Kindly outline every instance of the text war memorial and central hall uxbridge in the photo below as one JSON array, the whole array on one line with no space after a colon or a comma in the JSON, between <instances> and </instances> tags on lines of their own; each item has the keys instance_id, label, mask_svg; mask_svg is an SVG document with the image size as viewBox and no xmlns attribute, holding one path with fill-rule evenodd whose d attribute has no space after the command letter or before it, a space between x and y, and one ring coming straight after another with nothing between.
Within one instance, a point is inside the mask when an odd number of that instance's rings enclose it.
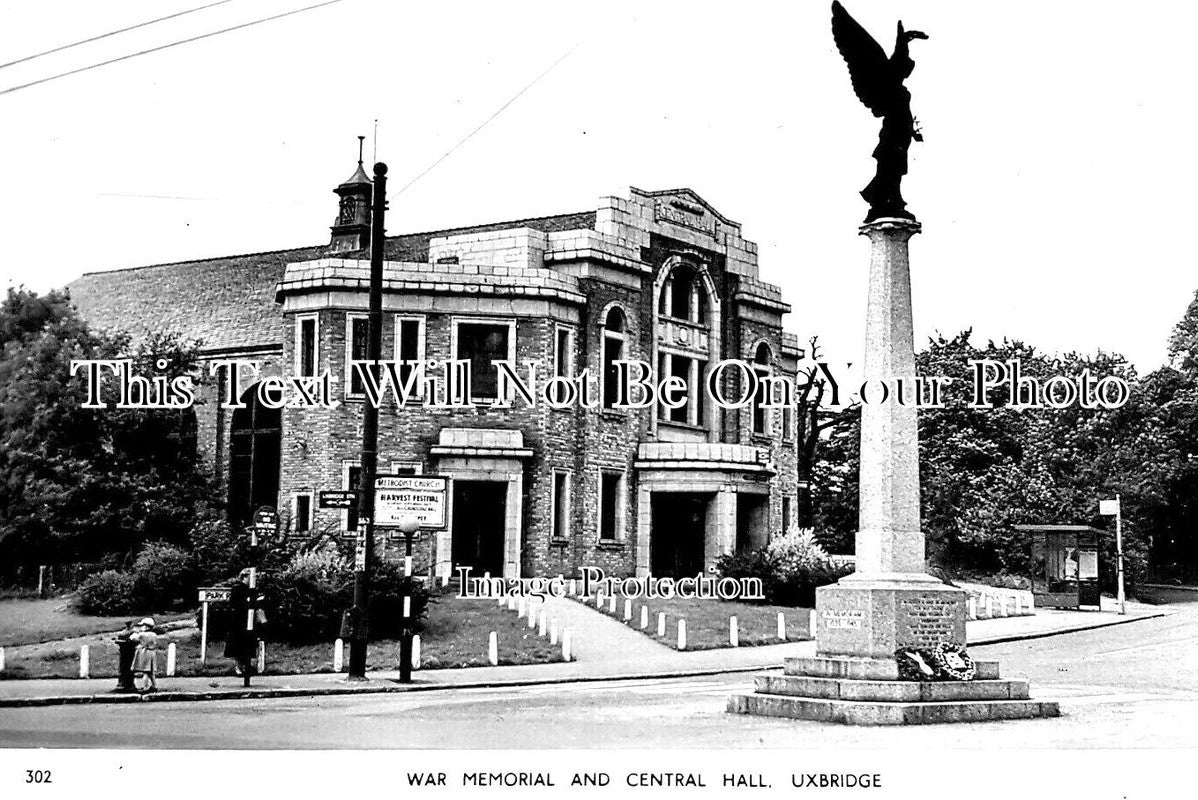
<instances>
[{"instance_id":1,"label":"text war memorial and central hall uxbridge","mask_svg":"<svg viewBox=\"0 0 1198 800\"><path fill-rule=\"evenodd\" d=\"M709 573L722 554L761 546L792 525L797 505L795 410L761 403L746 373L795 380L802 353L795 337L782 331L782 316L790 311L777 287L760 279L755 244L742 238L741 227L690 189L645 192L632 187L626 197L602 197L596 210L385 238L382 359L400 362L468 360L472 403L462 408L429 407L419 402L379 404L379 476L446 476L445 525L419 535L413 548L415 573L450 577L461 567L498 577L576 576L591 565L611 576L691 577ZM167 330L201 342L202 369L194 412L199 451L226 493L231 522L245 525L260 507L277 508L282 531L298 544L321 535L355 537L360 527L356 508L323 507L321 492L359 489L363 412L367 387L353 365L367 357L371 181L361 166L336 191L340 203L330 242L322 245L84 274L69 286L72 300L92 325L130 330L136 337ZM598 402L554 407L544 403L492 406L501 389L495 362L536 363L549 376L598 375ZM615 361L642 360L661 378L677 376L685 402L678 406L619 407L612 387ZM328 372L338 402L333 406L271 408L262 402L255 383L270 378L313 377ZM739 409L713 402L705 384L718 363L733 358L746 365L717 377L726 396L751 398ZM208 370L213 362L234 359L254 361L258 369L234 376L244 408L228 408L229 369ZM378 542L386 559L403 554L402 541L384 535Z\"/></svg>"}]
</instances>

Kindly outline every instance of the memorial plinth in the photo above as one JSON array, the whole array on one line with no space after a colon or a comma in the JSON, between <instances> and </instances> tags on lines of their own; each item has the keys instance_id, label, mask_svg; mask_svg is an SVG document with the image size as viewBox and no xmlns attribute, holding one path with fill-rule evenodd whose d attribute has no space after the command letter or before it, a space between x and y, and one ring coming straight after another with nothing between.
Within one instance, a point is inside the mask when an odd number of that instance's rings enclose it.
<instances>
[{"instance_id":1,"label":"memorial plinth","mask_svg":"<svg viewBox=\"0 0 1198 800\"><path fill-rule=\"evenodd\" d=\"M816 658L788 659L783 676L760 675L755 693L730 697L728 711L855 724L908 724L1058 716L1057 703L1031 701L1025 681L999 681L997 663L978 663L976 679L958 683L900 680L896 656L898 649L930 649L941 641L963 646L966 642L966 593L926 573L925 538L921 529L915 367L908 248L909 239L921 230L918 221L883 217L861 227L860 232L871 240L871 253L864 376L870 395L861 405L859 529L856 535L856 571L835 584L816 590Z\"/></svg>"}]
</instances>

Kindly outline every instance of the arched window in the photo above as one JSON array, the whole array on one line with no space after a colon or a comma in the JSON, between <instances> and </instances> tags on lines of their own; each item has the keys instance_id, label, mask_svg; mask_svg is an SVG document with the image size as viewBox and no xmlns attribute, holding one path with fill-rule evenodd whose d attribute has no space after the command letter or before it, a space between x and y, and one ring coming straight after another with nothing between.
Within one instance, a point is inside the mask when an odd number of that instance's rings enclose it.
<instances>
[{"instance_id":1,"label":"arched window","mask_svg":"<svg viewBox=\"0 0 1198 800\"><path fill-rule=\"evenodd\" d=\"M703 283L695 269L685 264L673 269L663 284L658 309L660 314L698 324L707 324L707 298Z\"/></svg>"},{"instance_id":2,"label":"arched window","mask_svg":"<svg viewBox=\"0 0 1198 800\"><path fill-rule=\"evenodd\" d=\"M228 488L228 514L231 525L238 526L247 525L255 509L264 506L276 508L278 500L281 448L281 409L270 409L258 401L256 385L246 390L240 398L245 407L233 410L230 434Z\"/></svg>"},{"instance_id":3,"label":"arched window","mask_svg":"<svg viewBox=\"0 0 1198 800\"><path fill-rule=\"evenodd\" d=\"M768 389L768 384L761 380L758 385L758 389L754 396L752 404L752 430L753 434L768 435L770 431L768 409L763 407ZM763 342L757 346L754 356L754 370L760 379L768 378L770 372L770 365L772 361L772 353L767 343Z\"/></svg>"},{"instance_id":4,"label":"arched window","mask_svg":"<svg viewBox=\"0 0 1198 800\"><path fill-rule=\"evenodd\" d=\"M626 319L623 311L618 307L612 307L605 318L602 336L602 354L604 383L603 392L603 408L612 408L616 402L618 388L616 362L625 358L626 328Z\"/></svg>"}]
</instances>

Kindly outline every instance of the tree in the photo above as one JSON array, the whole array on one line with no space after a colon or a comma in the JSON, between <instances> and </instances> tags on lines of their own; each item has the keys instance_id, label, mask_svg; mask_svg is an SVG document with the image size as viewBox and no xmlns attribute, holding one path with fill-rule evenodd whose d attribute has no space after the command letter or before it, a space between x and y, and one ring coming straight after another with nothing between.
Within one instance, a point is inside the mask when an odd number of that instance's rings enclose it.
<instances>
[{"instance_id":1,"label":"tree","mask_svg":"<svg viewBox=\"0 0 1198 800\"><path fill-rule=\"evenodd\" d=\"M1168 355L1172 366L1176 369L1192 376L1198 375L1198 290L1190 303L1182 319L1175 325L1168 342Z\"/></svg>"},{"instance_id":2,"label":"tree","mask_svg":"<svg viewBox=\"0 0 1198 800\"><path fill-rule=\"evenodd\" d=\"M0 309L0 533L0 562L59 563L130 555L146 540L184 541L192 519L206 508L214 492L196 459L194 410L84 409L85 387L84 374L70 375L71 360L130 356L137 374L177 376L195 370L196 345L168 335L155 335L132 347L128 335L93 333L73 309L66 294L55 291L41 297L26 289L10 289ZM115 387L109 387L104 399L114 401ZM156 370L161 359L167 368Z\"/></svg>"}]
</instances>

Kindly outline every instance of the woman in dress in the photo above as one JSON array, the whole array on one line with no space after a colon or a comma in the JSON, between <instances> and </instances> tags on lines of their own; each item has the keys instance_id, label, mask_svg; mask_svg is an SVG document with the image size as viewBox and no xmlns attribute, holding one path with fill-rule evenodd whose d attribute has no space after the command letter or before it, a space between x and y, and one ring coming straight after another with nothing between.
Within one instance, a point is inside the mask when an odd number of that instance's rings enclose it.
<instances>
[{"instance_id":1,"label":"woman in dress","mask_svg":"<svg viewBox=\"0 0 1198 800\"><path fill-rule=\"evenodd\" d=\"M154 630L155 624L152 618L147 617L141 620L136 629L128 638L136 643L132 666L135 687L141 695L156 691L155 676L157 635Z\"/></svg>"}]
</instances>

